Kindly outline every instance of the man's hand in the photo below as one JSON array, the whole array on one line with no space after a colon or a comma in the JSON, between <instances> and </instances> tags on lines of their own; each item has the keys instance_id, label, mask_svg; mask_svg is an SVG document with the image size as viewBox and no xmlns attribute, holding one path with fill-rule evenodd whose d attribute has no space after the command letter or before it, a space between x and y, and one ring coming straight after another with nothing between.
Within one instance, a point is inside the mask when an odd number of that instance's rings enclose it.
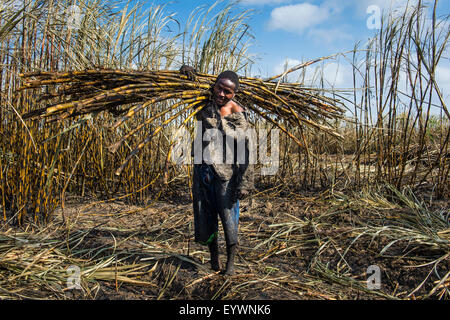
<instances>
[{"instance_id":1,"label":"man's hand","mask_svg":"<svg viewBox=\"0 0 450 320\"><path fill-rule=\"evenodd\" d=\"M196 80L196 75L195 77L196 70L192 67L187 65L183 65L180 69L179 72L187 77L189 80L194 81Z\"/></svg>"}]
</instances>

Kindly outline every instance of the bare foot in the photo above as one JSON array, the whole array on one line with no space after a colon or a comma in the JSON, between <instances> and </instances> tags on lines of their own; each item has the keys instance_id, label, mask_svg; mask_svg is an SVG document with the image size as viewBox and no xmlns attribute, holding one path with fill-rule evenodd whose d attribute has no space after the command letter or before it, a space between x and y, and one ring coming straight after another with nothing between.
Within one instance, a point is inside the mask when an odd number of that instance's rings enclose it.
<instances>
[{"instance_id":1,"label":"bare foot","mask_svg":"<svg viewBox=\"0 0 450 320\"><path fill-rule=\"evenodd\" d=\"M211 269L214 271L220 271L221 267L220 269L220 265L219 261L215 261L211 260Z\"/></svg>"},{"instance_id":2,"label":"bare foot","mask_svg":"<svg viewBox=\"0 0 450 320\"><path fill-rule=\"evenodd\" d=\"M223 275L231 276L235 274L235 272L234 268L227 268L227 269L223 271Z\"/></svg>"}]
</instances>

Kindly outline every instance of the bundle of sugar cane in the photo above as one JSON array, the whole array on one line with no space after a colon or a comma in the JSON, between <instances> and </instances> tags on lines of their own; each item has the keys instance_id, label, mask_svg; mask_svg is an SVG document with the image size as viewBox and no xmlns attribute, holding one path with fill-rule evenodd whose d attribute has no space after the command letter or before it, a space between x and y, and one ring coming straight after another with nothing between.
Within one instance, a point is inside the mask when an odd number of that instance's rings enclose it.
<instances>
[{"instance_id":1,"label":"bundle of sugar cane","mask_svg":"<svg viewBox=\"0 0 450 320\"><path fill-rule=\"evenodd\" d=\"M21 74L24 84L20 89L33 89L53 86L52 93L42 94L41 100L52 101L52 99L60 99L58 103L23 114L23 119L45 119L49 121L57 121L82 115L104 111L108 111L120 117L112 127L114 129L120 126L146 108L163 101L174 101L170 107L144 121L111 147L112 152L116 150L122 142L150 123L172 111L180 110L163 123L164 126L186 112L191 112L185 122L205 106L211 95L211 89L217 76L207 74L197 73L194 81L176 71L126 71L101 69L60 73L48 72L36 72ZM305 147L292 132L290 128L304 125L318 129L339 138L342 138L331 126L327 125L327 120L343 117L343 109L338 106L338 101L319 94L317 90L302 87L298 84L282 83L274 81L264 81L256 78L240 77L240 88L235 97L238 102L277 127L301 146ZM162 127L161 125L133 151L130 157L139 152Z\"/></svg>"}]
</instances>

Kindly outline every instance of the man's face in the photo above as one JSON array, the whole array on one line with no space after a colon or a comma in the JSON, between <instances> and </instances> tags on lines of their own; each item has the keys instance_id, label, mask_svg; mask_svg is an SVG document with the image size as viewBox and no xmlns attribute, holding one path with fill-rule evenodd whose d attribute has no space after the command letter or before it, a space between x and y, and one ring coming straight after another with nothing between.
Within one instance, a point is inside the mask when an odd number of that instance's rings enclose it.
<instances>
[{"instance_id":1,"label":"man's face","mask_svg":"<svg viewBox=\"0 0 450 320\"><path fill-rule=\"evenodd\" d=\"M222 78L216 82L216 83L213 88L213 97L218 106L221 107L227 104L235 95L235 85L230 79Z\"/></svg>"}]
</instances>

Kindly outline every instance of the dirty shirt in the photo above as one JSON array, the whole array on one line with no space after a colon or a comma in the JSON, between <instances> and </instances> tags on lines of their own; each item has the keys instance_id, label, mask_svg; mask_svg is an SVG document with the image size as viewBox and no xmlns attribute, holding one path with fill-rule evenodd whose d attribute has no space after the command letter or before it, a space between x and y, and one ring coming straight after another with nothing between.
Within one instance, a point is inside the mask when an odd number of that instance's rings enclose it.
<instances>
[{"instance_id":1,"label":"dirty shirt","mask_svg":"<svg viewBox=\"0 0 450 320\"><path fill-rule=\"evenodd\" d=\"M214 102L210 102L207 106L202 109L197 116L198 123L197 134L195 138L192 153L194 157L193 188L193 194L195 241L204 244L210 244L218 234L218 217L220 217L224 230L227 245L232 245L238 243L239 202L238 198L239 190L252 190L254 185L253 172L253 166L250 162L251 138L245 134L249 127L247 111L238 112L222 117L219 112L219 108Z\"/></svg>"}]
</instances>

